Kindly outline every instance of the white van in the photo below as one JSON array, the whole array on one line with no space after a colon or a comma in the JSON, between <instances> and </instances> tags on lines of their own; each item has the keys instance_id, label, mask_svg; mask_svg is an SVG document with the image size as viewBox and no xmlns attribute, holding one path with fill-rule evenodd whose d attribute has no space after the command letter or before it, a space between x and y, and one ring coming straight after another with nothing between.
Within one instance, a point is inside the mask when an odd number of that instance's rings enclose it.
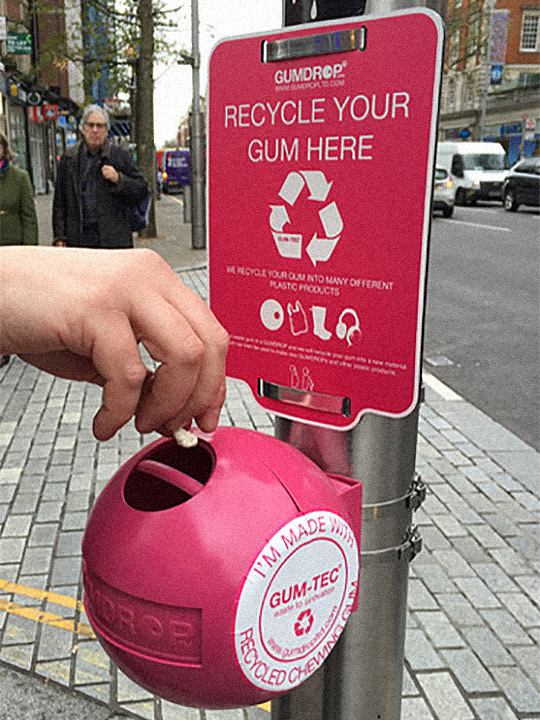
<instances>
[{"instance_id":1,"label":"white van","mask_svg":"<svg viewBox=\"0 0 540 720\"><path fill-rule=\"evenodd\" d=\"M438 142L436 166L447 169L452 175L457 188L456 195L456 205L473 204L478 200L502 200L502 185L507 173L509 166L504 148L498 142Z\"/></svg>"}]
</instances>

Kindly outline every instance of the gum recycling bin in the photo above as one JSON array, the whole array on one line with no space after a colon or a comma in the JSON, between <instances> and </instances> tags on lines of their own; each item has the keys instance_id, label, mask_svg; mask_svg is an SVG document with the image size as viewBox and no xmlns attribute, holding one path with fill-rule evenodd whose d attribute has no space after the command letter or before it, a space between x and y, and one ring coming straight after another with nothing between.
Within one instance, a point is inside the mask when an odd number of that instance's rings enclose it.
<instances>
[{"instance_id":1,"label":"gum recycling bin","mask_svg":"<svg viewBox=\"0 0 540 720\"><path fill-rule=\"evenodd\" d=\"M116 473L100 495L92 511L83 539L83 565L86 613L104 649L125 674L152 693L175 703L196 707L224 709L262 703L299 685L321 665L343 630L347 617L356 607L358 589L362 485L357 480L327 475L292 446L257 432L235 428L219 428L210 444L201 438L196 448L182 448L172 439L161 438L138 453Z\"/></svg>"}]
</instances>

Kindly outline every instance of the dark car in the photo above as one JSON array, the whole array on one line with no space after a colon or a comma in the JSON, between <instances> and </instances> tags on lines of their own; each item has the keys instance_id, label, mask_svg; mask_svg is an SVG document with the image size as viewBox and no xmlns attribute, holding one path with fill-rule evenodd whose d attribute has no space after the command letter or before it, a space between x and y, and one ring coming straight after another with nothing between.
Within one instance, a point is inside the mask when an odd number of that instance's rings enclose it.
<instances>
[{"instance_id":1,"label":"dark car","mask_svg":"<svg viewBox=\"0 0 540 720\"><path fill-rule=\"evenodd\" d=\"M503 199L505 210L510 211L516 211L521 204L540 207L540 158L535 157L521 160L510 170L503 184Z\"/></svg>"}]
</instances>

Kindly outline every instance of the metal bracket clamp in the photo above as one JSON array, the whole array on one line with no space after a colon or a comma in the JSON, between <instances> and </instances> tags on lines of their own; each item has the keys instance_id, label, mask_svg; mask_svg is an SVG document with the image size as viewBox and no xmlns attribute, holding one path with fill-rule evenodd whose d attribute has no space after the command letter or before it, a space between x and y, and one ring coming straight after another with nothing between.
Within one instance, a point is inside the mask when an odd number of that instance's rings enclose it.
<instances>
[{"instance_id":1,"label":"metal bracket clamp","mask_svg":"<svg viewBox=\"0 0 540 720\"><path fill-rule=\"evenodd\" d=\"M416 475L413 481L410 494L407 497L407 501L408 507L414 511L416 511L424 501L426 497L427 489L426 485L423 482L420 475Z\"/></svg>"},{"instance_id":2,"label":"metal bracket clamp","mask_svg":"<svg viewBox=\"0 0 540 720\"><path fill-rule=\"evenodd\" d=\"M362 506L362 520L367 521L381 519L395 513L402 507L413 511L417 510L425 499L426 495L426 486L421 480L418 474L413 480L406 495L393 500L380 503L367 503Z\"/></svg>"},{"instance_id":3,"label":"metal bracket clamp","mask_svg":"<svg viewBox=\"0 0 540 720\"><path fill-rule=\"evenodd\" d=\"M422 549L422 538L418 528L415 526L408 529L405 540L401 545L374 551L361 551L361 567L377 564L381 564L403 560L411 562L414 558Z\"/></svg>"}]
</instances>

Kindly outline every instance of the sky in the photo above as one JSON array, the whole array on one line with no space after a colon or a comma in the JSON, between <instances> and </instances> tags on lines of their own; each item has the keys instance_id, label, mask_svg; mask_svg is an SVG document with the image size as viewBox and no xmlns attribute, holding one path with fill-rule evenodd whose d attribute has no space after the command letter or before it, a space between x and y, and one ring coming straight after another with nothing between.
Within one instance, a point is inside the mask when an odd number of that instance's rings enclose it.
<instances>
[{"instance_id":1,"label":"sky","mask_svg":"<svg viewBox=\"0 0 540 720\"><path fill-rule=\"evenodd\" d=\"M208 80L208 60L213 47L221 38L251 34L261 31L279 29L282 25L282 0L198 0L199 18L199 44L201 60L200 81L201 96L205 94ZM155 143L158 150L166 141L175 139L180 118L187 112L192 100L192 69L190 65L178 65L175 60L166 65L157 64L154 69L154 117ZM183 8L174 16L178 23L178 31L171 34L169 39L180 49L191 51L191 0L185 0ZM166 4L171 8L179 7L179 2L167 0Z\"/></svg>"}]
</instances>

